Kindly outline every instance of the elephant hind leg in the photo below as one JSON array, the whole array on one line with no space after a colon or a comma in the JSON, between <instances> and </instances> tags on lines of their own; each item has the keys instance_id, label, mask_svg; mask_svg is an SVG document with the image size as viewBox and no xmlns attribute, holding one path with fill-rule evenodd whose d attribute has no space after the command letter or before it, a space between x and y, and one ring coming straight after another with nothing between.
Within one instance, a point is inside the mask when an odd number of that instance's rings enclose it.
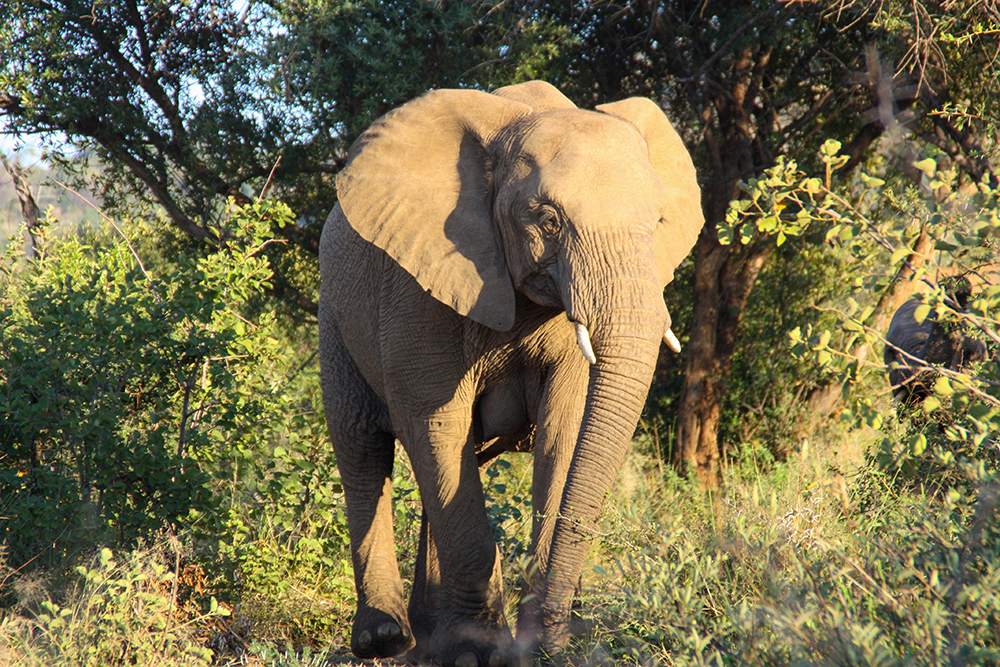
<instances>
[{"instance_id":1,"label":"elephant hind leg","mask_svg":"<svg viewBox=\"0 0 1000 667\"><path fill-rule=\"evenodd\" d=\"M395 553L392 518L392 474L395 444L385 409L343 346L338 329L321 311L321 364L324 405L330 438L335 452L345 497L357 596L357 608L353 624L351 646L353 653L361 658L384 658L402 654L414 644L406 612L402 582Z\"/></svg>"}]
</instances>

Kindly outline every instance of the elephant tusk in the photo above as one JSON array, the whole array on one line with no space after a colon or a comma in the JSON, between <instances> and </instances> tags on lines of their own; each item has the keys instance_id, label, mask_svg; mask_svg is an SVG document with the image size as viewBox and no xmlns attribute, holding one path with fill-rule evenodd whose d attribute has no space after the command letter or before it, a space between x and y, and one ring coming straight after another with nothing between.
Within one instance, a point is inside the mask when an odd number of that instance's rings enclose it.
<instances>
[{"instance_id":1,"label":"elephant tusk","mask_svg":"<svg viewBox=\"0 0 1000 667\"><path fill-rule=\"evenodd\" d=\"M667 328L663 336L663 340L672 351L679 354L681 350L680 342L670 328Z\"/></svg>"},{"instance_id":2,"label":"elephant tusk","mask_svg":"<svg viewBox=\"0 0 1000 667\"><path fill-rule=\"evenodd\" d=\"M573 322L576 332L577 341L583 355L590 364L596 364L597 360L592 347L589 333L586 327L582 324L578 322Z\"/></svg>"}]
</instances>

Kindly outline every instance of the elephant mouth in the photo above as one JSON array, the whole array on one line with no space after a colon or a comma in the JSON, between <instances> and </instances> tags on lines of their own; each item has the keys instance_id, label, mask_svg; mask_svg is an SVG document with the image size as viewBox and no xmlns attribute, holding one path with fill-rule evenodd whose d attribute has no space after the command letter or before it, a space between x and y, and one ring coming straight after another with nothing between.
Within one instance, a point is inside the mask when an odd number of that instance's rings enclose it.
<instances>
[{"instance_id":1,"label":"elephant mouth","mask_svg":"<svg viewBox=\"0 0 1000 667\"><path fill-rule=\"evenodd\" d=\"M597 358L594 352L589 332L586 326L579 322L571 321L574 327L578 346L585 359L592 365L597 364ZM681 349L681 343L673 332L671 327L667 326L663 334L662 341L675 353L680 353Z\"/></svg>"}]
</instances>

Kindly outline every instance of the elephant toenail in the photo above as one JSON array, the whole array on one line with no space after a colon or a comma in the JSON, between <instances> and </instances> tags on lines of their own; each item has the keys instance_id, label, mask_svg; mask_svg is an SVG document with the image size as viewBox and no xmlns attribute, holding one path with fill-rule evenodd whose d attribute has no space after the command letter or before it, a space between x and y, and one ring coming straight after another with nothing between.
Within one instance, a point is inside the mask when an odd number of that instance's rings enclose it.
<instances>
[{"instance_id":1,"label":"elephant toenail","mask_svg":"<svg viewBox=\"0 0 1000 667\"><path fill-rule=\"evenodd\" d=\"M398 637L401 633L401 629L397 624L390 622L386 622L379 626L377 633L380 639L385 639Z\"/></svg>"},{"instance_id":2,"label":"elephant toenail","mask_svg":"<svg viewBox=\"0 0 1000 667\"><path fill-rule=\"evenodd\" d=\"M505 664L505 660L503 654L499 649L495 649L491 654L489 660L489 667L501 667Z\"/></svg>"},{"instance_id":3,"label":"elephant toenail","mask_svg":"<svg viewBox=\"0 0 1000 667\"><path fill-rule=\"evenodd\" d=\"M478 667L478 659L475 653L468 651L457 656L454 663L455 667Z\"/></svg>"},{"instance_id":4,"label":"elephant toenail","mask_svg":"<svg viewBox=\"0 0 1000 667\"><path fill-rule=\"evenodd\" d=\"M367 630L362 630L358 637L358 643L360 647L365 648L369 647L371 645L372 639L371 633Z\"/></svg>"}]
</instances>

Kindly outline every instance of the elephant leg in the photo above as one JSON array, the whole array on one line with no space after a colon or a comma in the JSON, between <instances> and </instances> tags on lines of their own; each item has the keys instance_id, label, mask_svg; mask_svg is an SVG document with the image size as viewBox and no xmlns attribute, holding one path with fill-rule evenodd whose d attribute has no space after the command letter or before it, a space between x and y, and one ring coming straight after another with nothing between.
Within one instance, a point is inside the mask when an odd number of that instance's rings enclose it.
<instances>
[{"instance_id":1,"label":"elephant leg","mask_svg":"<svg viewBox=\"0 0 1000 667\"><path fill-rule=\"evenodd\" d=\"M545 595L545 574L548 570L550 548L566 480L580 428L584 409L589 367L575 348L573 354L554 367L544 387L536 432L533 477L533 516L531 549L528 569L524 574L517 626L517 654L528 661L537 646L541 631L540 622L541 605Z\"/></svg>"},{"instance_id":2,"label":"elephant leg","mask_svg":"<svg viewBox=\"0 0 1000 667\"><path fill-rule=\"evenodd\" d=\"M336 455L346 502L357 597L357 607L352 630L351 649L360 658L392 657L401 653L414 645L405 609L403 587L395 552L392 520L391 485L395 440L390 432L387 412L366 382L340 341L339 331L321 314L322 330L321 361L324 404L330 438Z\"/></svg>"},{"instance_id":3,"label":"elephant leg","mask_svg":"<svg viewBox=\"0 0 1000 667\"><path fill-rule=\"evenodd\" d=\"M503 613L502 582L499 552L488 523L471 429L471 409L459 409L441 410L415 424L403 440L419 486L426 516L426 534L423 543L423 591L416 587L417 599L411 603L411 615L422 632L434 625L422 658L441 665L482 666L501 664L513 640ZM432 605L429 609L419 609L421 597ZM438 585L434 586L435 568L439 576Z\"/></svg>"},{"instance_id":4,"label":"elephant leg","mask_svg":"<svg viewBox=\"0 0 1000 667\"><path fill-rule=\"evenodd\" d=\"M425 510L422 514L418 553L416 560L413 586L409 603L409 615L416 646L407 656L407 660L415 664L425 661L423 657L429 646L431 638L438 623L441 589L440 568L436 546L431 535L427 514Z\"/></svg>"}]
</instances>

